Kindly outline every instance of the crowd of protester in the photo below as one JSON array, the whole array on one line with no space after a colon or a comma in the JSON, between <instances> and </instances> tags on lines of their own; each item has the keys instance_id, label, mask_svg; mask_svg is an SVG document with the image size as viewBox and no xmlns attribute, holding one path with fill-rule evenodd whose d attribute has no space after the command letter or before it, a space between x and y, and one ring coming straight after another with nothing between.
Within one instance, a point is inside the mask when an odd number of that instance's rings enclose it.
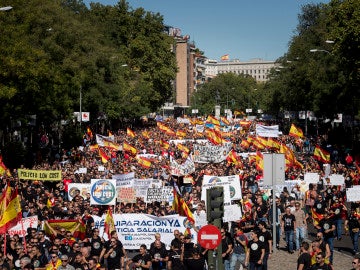
<instances>
[{"instance_id":1,"label":"crowd of protester","mask_svg":"<svg viewBox=\"0 0 360 270\"><path fill-rule=\"evenodd\" d=\"M243 218L230 224L226 223L221 229L222 239L222 256L225 269L235 269L236 264L253 269L267 269L267 262L273 252L273 238L269 230L273 220L272 198L260 184L262 173L250 159L239 157L241 165L235 166L226 160L220 163L195 163L195 172L191 174L191 184L183 181L184 177L170 175L170 156L180 163L185 162L186 156L171 142L166 150L159 141L172 141L175 135L163 132L156 126L133 130L131 137L126 130L112 131L115 141L121 145L125 141L137 149L138 153L157 155L149 168L142 168L133 154L122 150L104 149L110 160L103 164L98 152L90 147L96 143L96 136L87 130L82 147L70 149L64 149L54 157L46 156L39 160L32 170L62 170L62 182L26 181L18 178L17 169L13 169L9 175L2 175L1 189L9 183L19 191L23 218L37 215L41 225L52 219L74 219L87 224L86 239L76 239L71 232L64 229L54 233L55 237L51 238L46 235L42 227L29 229L24 240L17 235L1 235L0 270L45 268L49 270L98 269L203 269L207 263L206 256L208 251L194 244L191 249L184 247L186 242L191 244L191 236L176 231L169 251L161 241L161 235L155 235L155 240L149 249L146 245L139 246L139 254L131 258L114 231L110 240L104 241L89 215L103 215L108 207L90 204L90 194L84 197L77 193L70 201L68 195L68 183L90 183L91 179L111 179L113 175L134 172L135 178L142 179L152 178L161 180L164 186L178 186L184 200L196 217L206 210L205 202L201 201L202 175L230 176L239 174L242 190L242 200L232 202L242 205ZM342 187L327 185L322 166L312 155L315 145L326 145L326 135L312 138L298 138L287 135L281 135L278 140L294 151L297 158L303 166L294 166L286 169L286 180L304 179L304 174L308 172L320 173L320 181L316 184L309 184L309 191L302 192L297 184L292 190L284 189L276 195L276 244L276 248L284 248L290 253L299 252L298 269L310 269L311 265L315 267L325 264L331 266L333 258L334 241L340 241L344 233L350 234L353 244L354 255L358 250L360 204L356 203L346 204L345 188L359 184L359 173L355 158L334 147L331 153L331 172L343 175L346 181ZM144 213L160 216L175 214L174 210L169 202L146 203L140 197L135 204L116 202L114 213ZM237 152L257 152L256 147L243 148L240 143L254 132L255 122L251 125L238 129L233 128L227 132L227 140L233 143L232 148ZM183 145L193 152L193 139L204 139L204 135L196 131L194 126L186 124L179 124L174 120L170 120L165 123L174 132L182 130ZM307 226L314 226L317 231L316 238L309 243L307 237ZM280 247L280 237L285 237L286 246ZM78 173L79 168L87 168L87 174ZM104 165L104 171L97 170L98 165ZM267 148L261 151L273 151Z\"/></svg>"}]
</instances>

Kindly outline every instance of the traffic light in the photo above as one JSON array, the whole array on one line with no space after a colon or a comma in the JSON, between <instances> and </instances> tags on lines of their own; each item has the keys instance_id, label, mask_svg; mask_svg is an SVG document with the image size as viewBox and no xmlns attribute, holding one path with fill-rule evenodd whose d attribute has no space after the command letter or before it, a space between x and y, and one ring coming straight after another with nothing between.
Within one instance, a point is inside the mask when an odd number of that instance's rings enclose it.
<instances>
[{"instance_id":1,"label":"traffic light","mask_svg":"<svg viewBox=\"0 0 360 270\"><path fill-rule=\"evenodd\" d=\"M221 221L222 216L223 218L224 212L224 191L223 187L214 187L207 189L207 204L206 202L207 208L206 210L207 214L207 220L209 224L214 224L214 221L219 220Z\"/></svg>"}]
</instances>

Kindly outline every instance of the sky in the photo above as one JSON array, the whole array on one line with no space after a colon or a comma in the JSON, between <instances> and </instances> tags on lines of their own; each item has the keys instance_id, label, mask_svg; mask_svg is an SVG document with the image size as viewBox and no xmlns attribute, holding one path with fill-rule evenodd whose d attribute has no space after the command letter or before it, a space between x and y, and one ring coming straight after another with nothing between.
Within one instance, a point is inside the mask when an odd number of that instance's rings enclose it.
<instances>
[{"instance_id":1,"label":"sky","mask_svg":"<svg viewBox=\"0 0 360 270\"><path fill-rule=\"evenodd\" d=\"M135 9L141 7L148 11L163 14L164 24L181 29L181 35L190 35L190 41L194 42L195 46L209 59L220 60L221 56L228 54L230 59L238 59L243 62L256 58L273 61L287 53L289 43L295 34L298 21L298 16L301 12L301 7L307 4L328 3L329 0L229 0L222 1L216 0L127 0L131 8ZM82 0L87 5L91 2L98 2L104 5L109 5L113 6L117 4L118 0Z\"/></svg>"}]
</instances>

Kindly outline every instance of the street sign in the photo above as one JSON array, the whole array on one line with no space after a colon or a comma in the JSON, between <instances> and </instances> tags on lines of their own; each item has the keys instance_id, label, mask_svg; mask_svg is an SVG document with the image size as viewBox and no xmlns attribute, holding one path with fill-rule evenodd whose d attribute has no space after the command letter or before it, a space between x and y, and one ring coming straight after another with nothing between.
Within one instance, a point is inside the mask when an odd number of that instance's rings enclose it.
<instances>
[{"instance_id":1,"label":"street sign","mask_svg":"<svg viewBox=\"0 0 360 270\"><path fill-rule=\"evenodd\" d=\"M217 227L213 225L206 225L202 227L201 228L198 233L198 242L203 248L208 249L214 249L220 245L221 241L221 233L218 227Z\"/></svg>"}]
</instances>

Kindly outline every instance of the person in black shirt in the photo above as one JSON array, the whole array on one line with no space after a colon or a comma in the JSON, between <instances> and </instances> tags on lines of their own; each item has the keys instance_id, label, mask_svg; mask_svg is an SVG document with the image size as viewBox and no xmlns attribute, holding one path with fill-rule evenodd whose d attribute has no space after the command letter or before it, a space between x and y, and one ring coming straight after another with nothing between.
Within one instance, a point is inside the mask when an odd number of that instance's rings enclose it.
<instances>
[{"instance_id":1,"label":"person in black shirt","mask_svg":"<svg viewBox=\"0 0 360 270\"><path fill-rule=\"evenodd\" d=\"M99 260L101 253L102 250L104 246L104 241L99 235L99 230L98 228L94 228L92 231L92 237L88 239L91 247L90 254L91 257L95 257L98 261Z\"/></svg>"},{"instance_id":2,"label":"person in black shirt","mask_svg":"<svg viewBox=\"0 0 360 270\"><path fill-rule=\"evenodd\" d=\"M194 248L192 253L192 257L184 259L183 261L186 268L186 269L197 270L203 270L205 266L205 259L201 254L199 249L198 248Z\"/></svg>"},{"instance_id":3,"label":"person in black shirt","mask_svg":"<svg viewBox=\"0 0 360 270\"><path fill-rule=\"evenodd\" d=\"M162 247L162 244L160 240L155 240L154 243L150 249L149 252L152 258L152 269L155 270L159 270L166 269L167 262L168 260L168 256L167 251L163 245Z\"/></svg>"},{"instance_id":4,"label":"person in black shirt","mask_svg":"<svg viewBox=\"0 0 360 270\"><path fill-rule=\"evenodd\" d=\"M311 256L309 252L309 248L310 246L308 242L305 241L301 243L300 250L300 256L298 257L297 264L297 270L306 270L310 267L311 263Z\"/></svg>"},{"instance_id":5,"label":"person in black shirt","mask_svg":"<svg viewBox=\"0 0 360 270\"><path fill-rule=\"evenodd\" d=\"M326 202L323 198L322 195L318 195L318 197L314 204L314 206L316 213L323 215L325 213L326 209Z\"/></svg>"},{"instance_id":6,"label":"person in black shirt","mask_svg":"<svg viewBox=\"0 0 360 270\"><path fill-rule=\"evenodd\" d=\"M181 259L185 258L184 257L183 250L180 249L181 245L181 243L179 239L175 238L171 243L171 249L169 252L168 257L169 255L168 265L168 269L177 270L184 270L185 268Z\"/></svg>"},{"instance_id":7,"label":"person in black shirt","mask_svg":"<svg viewBox=\"0 0 360 270\"><path fill-rule=\"evenodd\" d=\"M265 248L264 243L260 241L258 237L259 233L259 232L255 230L251 232L251 236L252 240L249 241L247 245L247 249L245 262L245 266L249 265L249 269L252 270L260 270L262 269L263 259L265 255Z\"/></svg>"},{"instance_id":8,"label":"person in black shirt","mask_svg":"<svg viewBox=\"0 0 360 270\"><path fill-rule=\"evenodd\" d=\"M269 257L272 252L272 236L270 232L266 229L266 224L264 221L260 221L258 225L259 229L260 229L259 234L259 240L263 242L265 247L265 254L263 260L263 265L262 270L267 270L267 262Z\"/></svg>"},{"instance_id":9,"label":"person in black shirt","mask_svg":"<svg viewBox=\"0 0 360 270\"><path fill-rule=\"evenodd\" d=\"M282 218L281 225L282 229L285 233L285 235L287 246L288 252L292 254L293 253L294 253L293 247L294 233L296 228L295 217L292 213L291 215L291 209L292 208L288 207L285 209L285 213Z\"/></svg>"},{"instance_id":10,"label":"person in black shirt","mask_svg":"<svg viewBox=\"0 0 360 270\"><path fill-rule=\"evenodd\" d=\"M310 270L330 270L332 269L331 266L325 263L325 254L322 252L320 252L320 253L316 255L316 263L311 266Z\"/></svg>"},{"instance_id":11,"label":"person in black shirt","mask_svg":"<svg viewBox=\"0 0 360 270\"><path fill-rule=\"evenodd\" d=\"M334 262L333 261L333 251L334 247L333 243L334 239L334 233L336 228L332 219L330 216L328 211L327 210L324 214L324 218L320 220L319 224L315 226L315 227L323 233L324 239L324 240L329 246L331 254L330 257L330 263Z\"/></svg>"},{"instance_id":12,"label":"person in black shirt","mask_svg":"<svg viewBox=\"0 0 360 270\"><path fill-rule=\"evenodd\" d=\"M106 249L105 253L104 254L104 258L108 260L107 261L108 270L113 270L123 268L124 262L124 252L122 243L119 241L114 237L113 236L110 240L110 244Z\"/></svg>"},{"instance_id":13,"label":"person in black shirt","mask_svg":"<svg viewBox=\"0 0 360 270\"><path fill-rule=\"evenodd\" d=\"M353 254L355 254L360 250L358 249L359 241L360 227L359 218L357 214L356 213L355 209L352 209L349 216L345 222L345 230L348 231L352 241L353 247Z\"/></svg>"},{"instance_id":14,"label":"person in black shirt","mask_svg":"<svg viewBox=\"0 0 360 270\"><path fill-rule=\"evenodd\" d=\"M151 257L149 253L147 253L147 249L145 244L141 244L139 251L141 253L135 256L131 259L129 260L127 265L127 269L129 269L130 265L134 265L132 266L135 267L136 270L139 270L150 269L152 264L151 261Z\"/></svg>"}]
</instances>

